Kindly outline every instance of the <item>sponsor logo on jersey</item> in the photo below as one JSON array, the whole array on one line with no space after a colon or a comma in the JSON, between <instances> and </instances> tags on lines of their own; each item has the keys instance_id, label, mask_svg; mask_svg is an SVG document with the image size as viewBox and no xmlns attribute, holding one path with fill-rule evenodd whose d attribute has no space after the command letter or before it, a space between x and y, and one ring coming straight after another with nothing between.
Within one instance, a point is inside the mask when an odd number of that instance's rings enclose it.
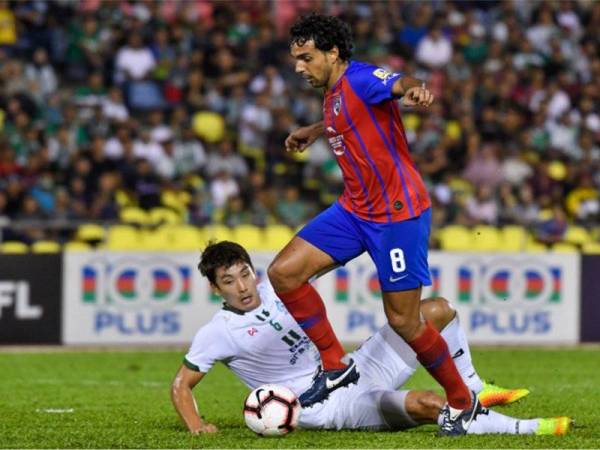
<instances>
[{"instance_id":1,"label":"sponsor logo on jersey","mask_svg":"<svg viewBox=\"0 0 600 450\"><path fill-rule=\"evenodd\" d=\"M398 74L396 73L392 73L382 68L377 68L377 69L373 71L373 75L378 78L382 80L383 84L386 85L388 81L392 78Z\"/></svg>"},{"instance_id":2,"label":"sponsor logo on jersey","mask_svg":"<svg viewBox=\"0 0 600 450\"><path fill-rule=\"evenodd\" d=\"M344 140L343 135L337 133L337 131L332 127L330 126L326 128L327 135L329 144L332 150L335 155L340 156L344 154L345 150Z\"/></svg>"},{"instance_id":3,"label":"sponsor logo on jersey","mask_svg":"<svg viewBox=\"0 0 600 450\"><path fill-rule=\"evenodd\" d=\"M253 327L249 329L248 328L247 333L251 336L253 336L258 333L258 331L255 327Z\"/></svg>"}]
</instances>

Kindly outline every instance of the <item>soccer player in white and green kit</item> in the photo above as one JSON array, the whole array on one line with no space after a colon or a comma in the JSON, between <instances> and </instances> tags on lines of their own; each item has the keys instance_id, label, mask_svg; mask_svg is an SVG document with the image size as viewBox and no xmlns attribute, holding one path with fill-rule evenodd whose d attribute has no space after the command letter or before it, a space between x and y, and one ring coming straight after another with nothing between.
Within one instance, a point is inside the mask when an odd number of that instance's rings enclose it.
<instances>
[{"instance_id":1,"label":"soccer player in white and green kit","mask_svg":"<svg viewBox=\"0 0 600 450\"><path fill-rule=\"evenodd\" d=\"M209 279L212 288L225 299L223 309L198 331L172 384L171 395L174 406L191 433L216 432L218 427L201 419L192 390L217 361L221 361L251 389L267 383L285 385L299 395L309 387L320 363L318 352L277 296L267 280L258 284L250 257L244 248L233 242L225 241L208 245L202 255L198 270ZM313 429L332 429L399 430L419 425L439 422L440 411L446 402L444 398L430 391L399 390L414 373L418 365L415 352L386 324L351 355L363 374L356 384L335 390L326 401L301 410L299 427ZM468 387L478 393L482 404L488 407L512 402L529 393L523 389L504 389L483 383L473 366L468 344L455 312L443 298L423 300L421 310L426 319L437 327L448 344L458 369ZM566 434L572 420L566 417L522 420L485 409L469 427L468 434L498 433L515 434Z\"/></svg>"}]
</instances>

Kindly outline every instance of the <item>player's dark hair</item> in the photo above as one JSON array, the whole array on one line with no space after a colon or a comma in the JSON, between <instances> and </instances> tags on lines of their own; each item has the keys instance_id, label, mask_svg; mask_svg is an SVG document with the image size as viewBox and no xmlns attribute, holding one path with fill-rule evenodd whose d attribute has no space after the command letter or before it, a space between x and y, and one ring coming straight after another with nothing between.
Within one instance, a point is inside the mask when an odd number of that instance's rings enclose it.
<instances>
[{"instance_id":1,"label":"player's dark hair","mask_svg":"<svg viewBox=\"0 0 600 450\"><path fill-rule=\"evenodd\" d=\"M239 262L246 263L254 270L250 257L246 250L240 245L236 243L228 241L215 242L211 241L201 254L201 258L198 265L198 269L202 275L207 277L212 284L216 284L216 279L215 275L218 268L222 267L226 269Z\"/></svg>"},{"instance_id":2,"label":"player's dark hair","mask_svg":"<svg viewBox=\"0 0 600 450\"><path fill-rule=\"evenodd\" d=\"M290 45L295 44L301 46L305 44L308 40L313 40L317 49L323 51L329 51L335 46L339 51L339 55L342 60L347 61L352 56L353 48L353 44L352 33L349 25L337 17L312 13L303 17L296 21L290 30Z\"/></svg>"}]
</instances>

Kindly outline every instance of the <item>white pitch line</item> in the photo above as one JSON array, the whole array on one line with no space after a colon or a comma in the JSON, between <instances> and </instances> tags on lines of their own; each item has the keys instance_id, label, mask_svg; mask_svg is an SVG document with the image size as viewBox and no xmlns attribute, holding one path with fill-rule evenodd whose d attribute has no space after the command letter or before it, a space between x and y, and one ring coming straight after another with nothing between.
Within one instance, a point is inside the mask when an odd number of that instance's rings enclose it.
<instances>
[{"instance_id":1,"label":"white pitch line","mask_svg":"<svg viewBox=\"0 0 600 450\"><path fill-rule=\"evenodd\" d=\"M144 387L163 387L168 385L168 382L162 382L147 380L142 380L134 382L127 382L116 380L108 380L104 381L98 380L88 380L84 379L70 382L71 385L76 384L87 386L100 386L98 385L108 386L140 385ZM28 383L56 385L63 385L65 384L64 380L50 379L28 380Z\"/></svg>"},{"instance_id":2,"label":"white pitch line","mask_svg":"<svg viewBox=\"0 0 600 450\"><path fill-rule=\"evenodd\" d=\"M74 413L74 408L62 408L64 409L59 408L55 408L39 409L40 408L36 409L36 412L41 413L64 414L62 413Z\"/></svg>"}]
</instances>

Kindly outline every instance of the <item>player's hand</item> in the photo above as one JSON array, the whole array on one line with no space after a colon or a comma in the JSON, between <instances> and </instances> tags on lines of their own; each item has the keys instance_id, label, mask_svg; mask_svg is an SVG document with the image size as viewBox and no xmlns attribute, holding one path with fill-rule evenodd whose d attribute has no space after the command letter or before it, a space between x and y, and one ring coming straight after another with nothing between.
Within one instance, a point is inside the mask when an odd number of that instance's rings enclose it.
<instances>
[{"instance_id":1,"label":"player's hand","mask_svg":"<svg viewBox=\"0 0 600 450\"><path fill-rule=\"evenodd\" d=\"M403 105L408 107L415 106L423 106L427 107L431 105L434 99L434 95L426 88L424 84L419 87L413 87L407 90L402 100Z\"/></svg>"},{"instance_id":2,"label":"player's hand","mask_svg":"<svg viewBox=\"0 0 600 450\"><path fill-rule=\"evenodd\" d=\"M307 148L318 138L321 133L312 126L306 126L298 129L289 134L285 141L286 151L297 152L303 152Z\"/></svg>"},{"instance_id":3,"label":"player's hand","mask_svg":"<svg viewBox=\"0 0 600 450\"><path fill-rule=\"evenodd\" d=\"M192 434L197 435L204 433L214 433L218 432L218 428L213 424L207 422L203 422L197 430L192 431Z\"/></svg>"}]
</instances>

